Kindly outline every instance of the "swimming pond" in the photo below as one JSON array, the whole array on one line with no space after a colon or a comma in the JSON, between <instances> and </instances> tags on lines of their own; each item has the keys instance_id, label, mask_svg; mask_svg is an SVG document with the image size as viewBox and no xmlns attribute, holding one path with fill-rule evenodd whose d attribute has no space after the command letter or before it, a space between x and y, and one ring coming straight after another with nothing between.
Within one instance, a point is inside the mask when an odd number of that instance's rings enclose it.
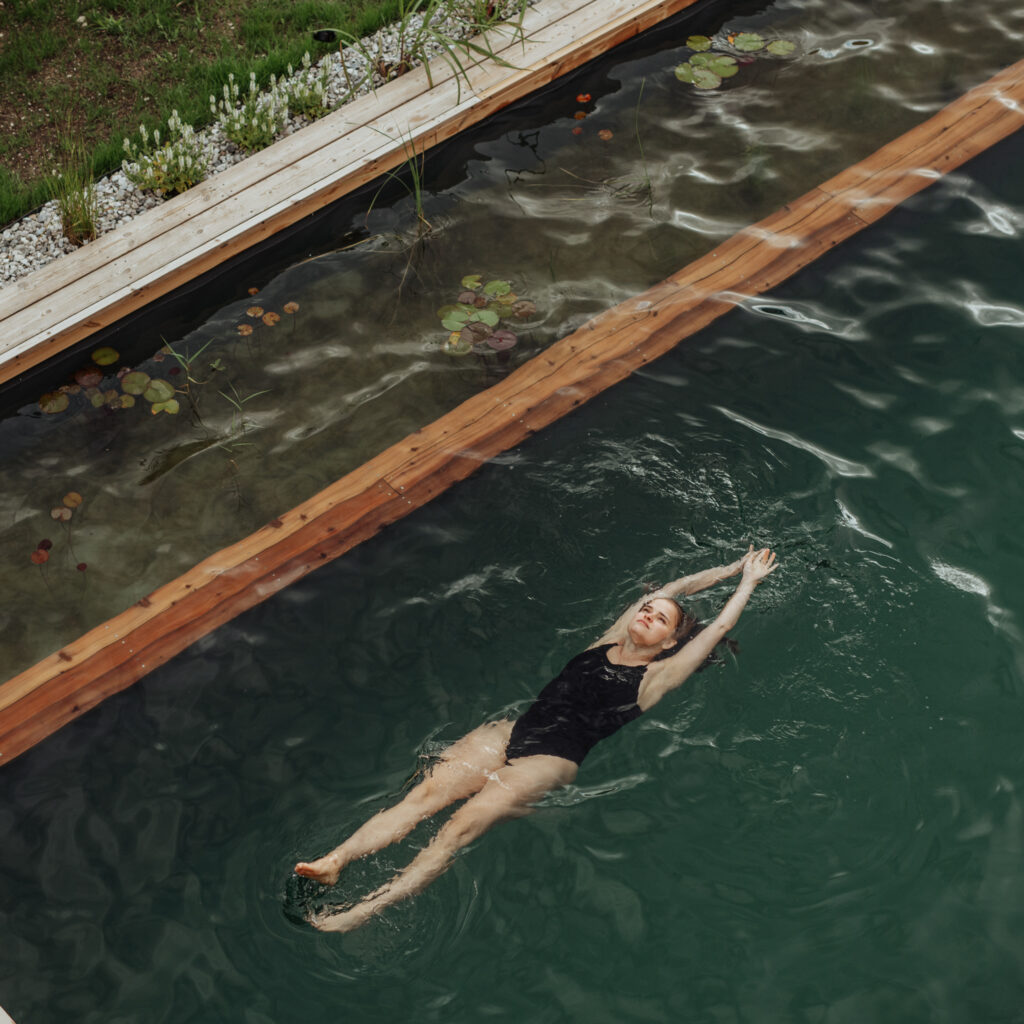
<instances>
[{"instance_id":1,"label":"swimming pond","mask_svg":"<svg viewBox=\"0 0 1024 1024\"><path fill-rule=\"evenodd\" d=\"M492 382L511 366L615 301L646 286L912 124L1015 56L1014 9L997 3L965 17L942 3L903 8L900 22L847 6L816 12L784 6L747 8L727 17L712 6L707 26L691 19L680 29L755 28L795 43L794 55L755 58L717 93L701 94L672 73L690 49L664 37L616 63L590 69L491 125L492 135L476 141L465 179L440 193L425 210L436 230L410 250L411 203L335 220L318 256L274 274L249 261L250 281L234 279L235 302L186 299L195 323L181 327L181 310L152 318L145 330L121 332L134 374L115 380L116 359L98 387L91 367L65 410L45 417L34 402L1 423L4 468L2 556L12 567L1 661L11 674L139 599L207 554L251 531L373 454ZM437 311L457 298L472 274L516 291L502 330L519 335L514 347L461 357L443 352L449 333ZM173 386L180 413L147 415L154 398L133 394L149 376ZM429 169L439 187L458 175L442 163Z\"/></svg>"},{"instance_id":2,"label":"swimming pond","mask_svg":"<svg viewBox=\"0 0 1024 1024\"><path fill-rule=\"evenodd\" d=\"M937 186L775 292L741 309L368 543L242 617L6 768L2 1002L17 1020L151 1021L516 1020L546 1021L1016 1021L1021 1003L1022 764L1021 545L1016 536L1024 439L1022 325L1017 282L1024 226L1023 143L1013 139ZM784 567L757 592L736 633L741 652L593 751L574 786L530 818L495 828L424 894L349 937L323 936L293 921L292 862L324 850L399 792L418 758L491 716L515 711L647 581L729 559L749 539L775 545ZM428 837L428 829L345 876L339 899L375 886ZM711 616L725 589L693 602L701 616Z\"/></svg>"}]
</instances>

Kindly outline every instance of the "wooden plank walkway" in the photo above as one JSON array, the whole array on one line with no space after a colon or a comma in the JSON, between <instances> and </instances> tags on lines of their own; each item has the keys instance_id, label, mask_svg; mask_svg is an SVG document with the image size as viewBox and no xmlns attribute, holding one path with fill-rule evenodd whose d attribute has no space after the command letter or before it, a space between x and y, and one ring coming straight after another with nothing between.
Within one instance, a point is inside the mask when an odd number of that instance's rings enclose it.
<instances>
[{"instance_id":1,"label":"wooden plank walkway","mask_svg":"<svg viewBox=\"0 0 1024 1024\"><path fill-rule=\"evenodd\" d=\"M239 164L138 217L121 228L0 290L0 383L10 379L362 185L406 161L410 148L418 154L691 4L697 0L547 0L526 12L521 39L507 28L490 30L487 43L510 67L489 60L467 64L466 74L456 76L449 64L437 59L431 65L432 89L424 68L417 68Z\"/></svg>"},{"instance_id":2,"label":"wooden plank walkway","mask_svg":"<svg viewBox=\"0 0 1024 1024\"><path fill-rule=\"evenodd\" d=\"M742 231L678 273L588 322L492 387L391 448L246 539L213 555L185 574L0 687L0 764L10 760L74 717L142 677L206 633L381 530L475 471L488 458L518 443L678 344L749 296L769 290L946 173L1018 129L1024 122L1024 64L1022 60L973 90L918 127L754 225Z\"/></svg>"}]
</instances>

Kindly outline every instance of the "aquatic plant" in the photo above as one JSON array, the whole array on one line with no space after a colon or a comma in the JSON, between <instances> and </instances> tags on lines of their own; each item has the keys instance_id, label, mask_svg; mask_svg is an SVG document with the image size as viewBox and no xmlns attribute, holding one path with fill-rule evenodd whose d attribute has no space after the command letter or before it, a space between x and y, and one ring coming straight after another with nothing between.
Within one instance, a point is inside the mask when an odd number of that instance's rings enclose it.
<instances>
[{"instance_id":1,"label":"aquatic plant","mask_svg":"<svg viewBox=\"0 0 1024 1024\"><path fill-rule=\"evenodd\" d=\"M129 179L141 189L153 191L159 195L174 195L186 190L204 179L208 172L208 156L204 145L191 126L182 122L177 110L173 110L168 122L168 138L162 142L159 128L150 135L144 124L140 126L141 146L125 138L122 145L128 157L122 161L122 170Z\"/></svg>"},{"instance_id":2,"label":"aquatic plant","mask_svg":"<svg viewBox=\"0 0 1024 1024\"><path fill-rule=\"evenodd\" d=\"M702 90L712 90L718 88L725 79L733 77L737 74L742 63L748 63L753 59L752 54L763 51L773 56L781 57L788 56L796 50L796 43L780 38L767 40L757 32L742 32L714 38L701 35L689 36L685 45L694 52L688 60L676 66L674 73L679 80Z\"/></svg>"},{"instance_id":3,"label":"aquatic plant","mask_svg":"<svg viewBox=\"0 0 1024 1024\"><path fill-rule=\"evenodd\" d=\"M506 352L517 344L519 338L512 330L498 326L503 321L518 321L527 320L536 313L536 306L532 301L521 298L513 292L511 282L499 278L484 282L481 274L470 274L461 279L461 289L455 302L441 307L437 312L443 326L449 333L440 349L448 355L463 356L472 353L483 355Z\"/></svg>"}]
</instances>

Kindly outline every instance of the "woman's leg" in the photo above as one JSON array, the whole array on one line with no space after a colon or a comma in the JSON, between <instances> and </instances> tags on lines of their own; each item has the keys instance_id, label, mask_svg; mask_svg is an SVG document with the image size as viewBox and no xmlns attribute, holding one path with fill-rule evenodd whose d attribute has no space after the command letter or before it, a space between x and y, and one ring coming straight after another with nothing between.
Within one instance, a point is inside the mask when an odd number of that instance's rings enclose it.
<instances>
[{"instance_id":1,"label":"woman's leg","mask_svg":"<svg viewBox=\"0 0 1024 1024\"><path fill-rule=\"evenodd\" d=\"M341 871L348 863L401 839L423 820L450 804L466 798L481 790L491 776L505 764L505 750L513 723L509 721L497 721L480 726L447 748L425 778L396 805L382 811L368 821L332 852L312 862L299 862L294 869L297 874L331 885L336 882Z\"/></svg>"},{"instance_id":2,"label":"woman's leg","mask_svg":"<svg viewBox=\"0 0 1024 1024\"><path fill-rule=\"evenodd\" d=\"M576 777L577 765L563 758L545 755L537 755L518 759L495 774L480 791L455 812L433 840L408 866L385 885L348 910L335 915L311 919L319 930L345 932L361 926L372 916L389 906L420 891L447 869L458 851L475 840L497 822L530 813L534 804L550 791L570 783Z\"/></svg>"}]
</instances>

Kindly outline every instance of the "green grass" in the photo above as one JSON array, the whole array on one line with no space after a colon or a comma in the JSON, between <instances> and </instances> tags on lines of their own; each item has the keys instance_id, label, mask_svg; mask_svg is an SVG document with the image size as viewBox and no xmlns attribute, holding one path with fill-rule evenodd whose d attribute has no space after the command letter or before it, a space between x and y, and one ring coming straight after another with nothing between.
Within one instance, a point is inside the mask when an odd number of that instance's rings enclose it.
<instances>
[{"instance_id":1,"label":"green grass","mask_svg":"<svg viewBox=\"0 0 1024 1024\"><path fill-rule=\"evenodd\" d=\"M229 73L246 83L252 70L261 84L299 64L306 50L316 59L336 46L312 42L311 30L328 25L358 37L370 33L399 15L398 0L192 0L5 0L0 17L0 223L6 224L47 201L47 179L59 162L62 140L69 136L83 145L90 167L98 177L120 166L123 138L135 132L141 122L151 128L164 126L173 108L197 128L210 123L209 95L219 95Z\"/></svg>"}]
</instances>

